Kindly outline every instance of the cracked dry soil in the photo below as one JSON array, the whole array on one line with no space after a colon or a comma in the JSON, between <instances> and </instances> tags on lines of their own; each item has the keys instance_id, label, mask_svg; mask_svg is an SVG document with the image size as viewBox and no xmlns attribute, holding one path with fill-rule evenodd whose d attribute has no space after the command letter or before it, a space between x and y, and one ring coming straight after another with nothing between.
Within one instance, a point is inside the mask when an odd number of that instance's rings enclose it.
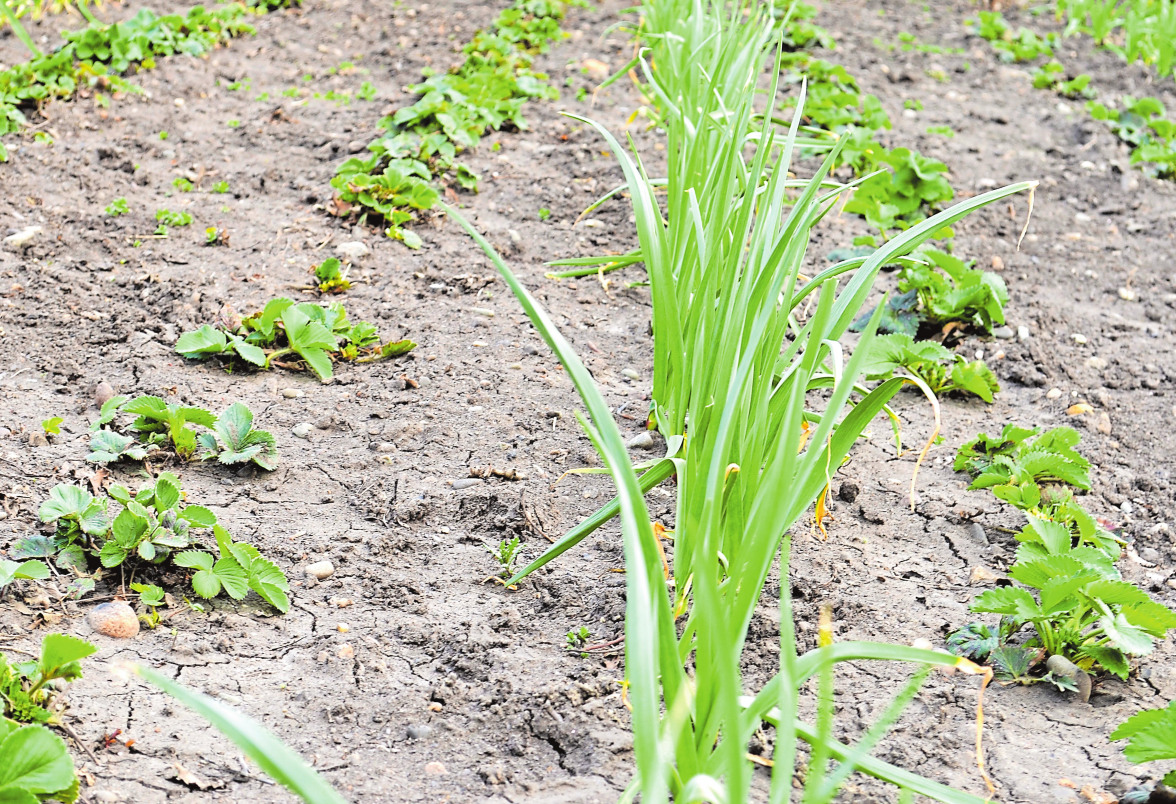
<instances>
[{"instance_id":1,"label":"cracked dry soil","mask_svg":"<svg viewBox=\"0 0 1176 804\"><path fill-rule=\"evenodd\" d=\"M602 643L621 635L624 606L618 531L609 527L511 593L485 580L495 569L484 545L518 534L529 556L607 499L607 479L561 473L596 461L571 416L575 393L487 262L453 224L430 217L419 253L322 214L334 166L373 137L378 118L412 99L403 89L427 66L448 68L461 44L498 9L470 2L395 5L358 0L310 0L300 9L261 17L257 34L201 59L174 57L135 79L150 95L116 101L104 115L89 99L48 107L53 146L22 139L4 170L3 226L44 228L27 252L0 252L0 455L1 548L38 529L35 510L53 484L91 476L84 460L95 384L105 379L120 393L151 393L218 410L238 398L277 436L283 464L268 476L199 465L178 466L187 494L281 565L293 582L291 612L277 617L255 598L180 613L130 642L105 641L69 694L73 727L100 761L76 753L89 802L267 802L291 800L206 724L145 685L119 680L111 670L122 660L145 662L260 719L317 766L351 800L362 802L612 802L629 779L631 758L619 650L582 659L565 651L565 632L584 625ZM842 45L833 56L880 98L896 125L885 137L946 161L959 196L1014 179L1041 178L1028 238L1016 249L1025 206L984 210L958 226L958 250L986 266L998 256L1012 293L1009 324L1030 328L1028 340L965 340L965 351L984 351L1004 386L996 404L945 400L944 438L921 473L913 512L906 497L914 456L897 454L882 421L840 474L829 540L797 526L793 586L801 640L813 644L818 605L833 604L839 639L935 640L969 620L972 569L1006 570L1018 516L950 471L955 446L1002 423L1078 426L1095 469L1090 509L1123 525L1132 542L1124 573L1168 605L1175 604L1172 482L1176 219L1173 187L1140 176L1110 133L999 62L961 26L970 6L948 1L929 14L897 0L828 3L820 18ZM621 180L598 138L558 114L576 108L620 131L640 96L618 83L587 104L573 100L585 57L623 65L632 45L610 27L622 3L572 11L568 39L539 62L557 84L573 79L560 102L529 105L530 130L491 136L468 160L484 179L481 193L460 199L576 344L628 434L640 431L650 375L649 297L631 268L605 291L595 279L555 283L542 277L546 259L631 248L627 208L609 204L573 228L578 212ZM990 688L984 750L1002 802L1076 802L1082 789L1118 794L1144 777L1106 737L1126 715L1176 697L1172 647L1165 643L1129 683L1100 679L1088 705L1043 688ZM178 333L212 320L225 303L247 312L306 283L308 269L349 239L371 246L344 301L353 318L375 321L385 338L411 337L421 345L405 359L340 369L329 386L290 372L228 374L214 365L186 364L171 351ZM982 794L972 752L977 684L969 678L933 678L878 752L885 760ZM49 626L85 636L88 605L9 597L0 607L0 647L30 651ZM853 734L886 704L900 677L894 668L863 663L838 676L839 727ZM748 679L761 684L777 663L773 581L748 641ZM1071 60L1109 90L1142 93L1145 76L1088 50ZM309 73L314 92L376 84L379 100L341 105L280 95ZM968 51L962 58L889 53L872 44L902 31ZM814 263L861 231L855 219L831 220L812 244ZM909 444L927 437L931 415L914 396L897 405ZM158 207L192 211L196 225L148 240ZM27 446L42 417L63 415L63 434L46 447ZM892 791L858 780L842 794L846 801L892 801ZM526 479L469 480L471 467L514 466ZM1078 398L1108 415L1109 429L1064 412ZM672 491L654 490L650 513L671 523ZM171 179L190 170L201 179L196 192L174 195ZM307 578L304 566L328 558L337 571L322 583ZM228 248L202 247L204 226L227 228ZM125 195L132 214L110 220L101 208ZM104 748L103 736L118 729L135 744ZM928 125L952 125L955 139L928 137ZM903 117L904 99L920 98L927 111ZM370 72L329 76L344 59ZM11 61L20 45L0 38L0 55ZM302 421L315 425L305 441L290 433ZM106 576L97 595L116 592L119 578ZM207 192L217 180L230 182L231 196ZM652 158L653 138L636 133ZM249 93L226 88L248 78Z\"/></svg>"}]
</instances>

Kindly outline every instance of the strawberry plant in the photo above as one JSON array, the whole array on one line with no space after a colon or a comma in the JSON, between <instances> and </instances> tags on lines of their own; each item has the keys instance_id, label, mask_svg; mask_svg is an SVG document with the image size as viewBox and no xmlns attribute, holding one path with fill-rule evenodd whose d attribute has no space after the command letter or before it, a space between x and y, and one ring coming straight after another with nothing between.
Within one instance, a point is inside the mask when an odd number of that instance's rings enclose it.
<instances>
[{"instance_id":1,"label":"strawberry plant","mask_svg":"<svg viewBox=\"0 0 1176 804\"><path fill-rule=\"evenodd\" d=\"M1086 671L1098 667L1125 679L1130 669L1129 656L1147 656L1154 648L1155 642L1176 626L1176 614L1133 585L1122 580L1104 551L1083 545L1073 546L1070 530L1054 522L1030 520L1030 527L1040 539L1034 556L1018 560L1008 574L1022 585L993 588L975 597L970 610L1002 615L999 641L1003 643L1028 623L1036 633L1021 647L1042 649L1046 654L1064 656Z\"/></svg>"},{"instance_id":2,"label":"strawberry plant","mask_svg":"<svg viewBox=\"0 0 1176 804\"><path fill-rule=\"evenodd\" d=\"M950 322L962 322L986 334L1005 322L1004 307L1008 300L1008 291L1003 279L995 273L978 269L946 252L926 247L915 254L920 259L904 261L898 273L898 294L888 297L879 326L879 330L915 336L920 330L938 330ZM856 320L852 328L859 332L874 310L870 310Z\"/></svg>"},{"instance_id":3,"label":"strawberry plant","mask_svg":"<svg viewBox=\"0 0 1176 804\"><path fill-rule=\"evenodd\" d=\"M1132 147L1131 160L1132 164L1144 165L1151 175L1161 178L1176 178L1176 122L1168 119L1165 105L1155 97L1136 98L1125 95L1122 99L1124 108L1120 110L1093 101L1087 102L1087 109L1095 119L1105 121L1118 138Z\"/></svg>"},{"instance_id":4,"label":"strawberry plant","mask_svg":"<svg viewBox=\"0 0 1176 804\"><path fill-rule=\"evenodd\" d=\"M478 177L469 168L456 162L459 153L475 146L487 130L526 127L520 110L529 99L558 97L557 91L547 83L547 76L530 70L533 58L565 35L558 29L565 5L557 0L518 0L498 16L492 30L478 32L463 50L465 62L450 73L427 73L422 82L408 88L420 96L416 102L380 120L385 133L368 145L370 156L349 159L340 166L330 184L335 191L334 214L380 219L386 224L386 234L413 248L421 247L420 237L403 227L412 221L416 212L433 209L440 195L431 185L435 180L476 191Z\"/></svg>"},{"instance_id":5,"label":"strawberry plant","mask_svg":"<svg viewBox=\"0 0 1176 804\"><path fill-rule=\"evenodd\" d=\"M0 652L0 702L4 719L8 722L50 724L60 724L62 708L54 705L59 684L74 681L82 677L81 660L97 652L96 645L66 634L46 634L42 641L41 653L35 662L12 663ZM4 721L0 719L0 730L4 729ZM3 767L0 763L0 775Z\"/></svg>"},{"instance_id":6,"label":"strawberry plant","mask_svg":"<svg viewBox=\"0 0 1176 804\"><path fill-rule=\"evenodd\" d=\"M322 293L341 293L349 289L351 284L347 277L349 272L347 268L342 267L340 260L336 258L328 258L318 265L313 267L312 271L317 282L317 288Z\"/></svg>"},{"instance_id":7,"label":"strawberry plant","mask_svg":"<svg viewBox=\"0 0 1176 804\"><path fill-rule=\"evenodd\" d=\"M324 381L333 377L332 358L349 361L368 362L405 354L416 346L410 339L381 344L374 325L363 321L352 324L340 302L323 307L310 303L296 304L286 297L270 300L262 311L245 318L234 328L218 328L206 325L195 331L183 333L176 344L176 351L188 359L203 359L213 356L243 360L264 370L273 366L296 367L295 361L310 368Z\"/></svg>"},{"instance_id":8,"label":"strawberry plant","mask_svg":"<svg viewBox=\"0 0 1176 804\"><path fill-rule=\"evenodd\" d=\"M1041 38L1032 30L1023 27L1014 31L999 12L980 11L977 20L969 20L965 23L975 28L977 35L989 41L1002 60L1008 62L1020 62L1031 61L1043 55L1051 56L1058 39L1056 34L1051 33Z\"/></svg>"},{"instance_id":9,"label":"strawberry plant","mask_svg":"<svg viewBox=\"0 0 1176 804\"><path fill-rule=\"evenodd\" d=\"M1043 500L1041 484L1066 484L1085 490L1090 490L1089 462L1074 449L1080 437L1072 428L1058 427L1039 434L1039 430L1017 427L1011 424L1005 426L998 437L982 434L960 447L954 462L955 471L967 471L974 479L969 489L991 488L996 497L1023 509L1035 509Z\"/></svg>"},{"instance_id":10,"label":"strawberry plant","mask_svg":"<svg viewBox=\"0 0 1176 804\"><path fill-rule=\"evenodd\" d=\"M156 210L155 216L156 220L163 226L171 226L180 227L189 225L193 222L193 218L191 214L187 212L176 212L165 209Z\"/></svg>"},{"instance_id":11,"label":"strawberry plant","mask_svg":"<svg viewBox=\"0 0 1176 804\"><path fill-rule=\"evenodd\" d=\"M1129 740L1124 752L1127 759L1134 763L1141 763L1176 759L1176 701L1172 701L1166 707L1140 711L1118 726L1110 736L1111 740ZM1176 787L1176 770L1171 770L1162 779L1160 783L1169 787Z\"/></svg>"},{"instance_id":12,"label":"strawberry plant","mask_svg":"<svg viewBox=\"0 0 1176 804\"><path fill-rule=\"evenodd\" d=\"M114 397L105 404L92 427L91 452L86 459L100 463L112 463L123 459L144 460L150 454L170 447L182 460L192 460L200 449L199 460L215 459L226 465L251 461L262 469L272 471L276 466L278 457L273 436L269 432L252 429L253 414L243 403L232 403L219 417L201 408L169 403L158 397L144 394L128 401L126 397ZM130 414L136 417L126 428L129 435L105 428L119 413ZM201 428L206 432L197 433L193 426Z\"/></svg>"},{"instance_id":13,"label":"strawberry plant","mask_svg":"<svg viewBox=\"0 0 1176 804\"><path fill-rule=\"evenodd\" d=\"M894 376L896 371L903 369L924 382L934 394L941 395L954 392L974 394L990 404L993 400L993 394L1001 390L996 377L983 361L968 361L933 340L915 342L909 335L893 334L877 337L870 342L862 373L869 379L884 380Z\"/></svg>"},{"instance_id":14,"label":"strawberry plant","mask_svg":"<svg viewBox=\"0 0 1176 804\"><path fill-rule=\"evenodd\" d=\"M924 207L932 207L954 199L954 192L946 178L947 165L905 148L898 148L878 156L879 166L889 166L892 170L876 174L858 186L852 200L844 206L846 211L861 215L873 226L883 231L899 228L904 229L924 217L920 212Z\"/></svg>"},{"instance_id":15,"label":"strawberry plant","mask_svg":"<svg viewBox=\"0 0 1176 804\"><path fill-rule=\"evenodd\" d=\"M1087 98L1093 98L1097 93L1089 86L1092 79L1089 74L1081 74L1072 79L1065 79L1066 71L1062 64L1054 59L1035 69L1032 74L1033 86L1038 89L1046 89L1054 91L1058 94L1070 99Z\"/></svg>"},{"instance_id":16,"label":"strawberry plant","mask_svg":"<svg viewBox=\"0 0 1176 804\"><path fill-rule=\"evenodd\" d=\"M122 485L110 485L105 496L96 497L81 487L62 484L54 487L38 512L41 521L55 525L52 537L30 537L13 550L34 551L52 558L59 567L85 574L93 558L104 568L114 568L130 562L157 566L171 560L175 566L205 570L203 557L209 554L191 548L201 548L197 532L211 529L221 557L206 568L219 583L214 587L208 575L197 575L192 581L195 593L208 599L223 591L239 601L252 589L281 612L288 610L288 584L282 571L246 543L235 543L225 529L218 524L216 515L206 507L184 504L178 477L166 472L134 493ZM156 585L145 585L140 592L146 605L157 605L162 596L155 593ZM110 500L122 507L117 514L110 513Z\"/></svg>"}]
</instances>

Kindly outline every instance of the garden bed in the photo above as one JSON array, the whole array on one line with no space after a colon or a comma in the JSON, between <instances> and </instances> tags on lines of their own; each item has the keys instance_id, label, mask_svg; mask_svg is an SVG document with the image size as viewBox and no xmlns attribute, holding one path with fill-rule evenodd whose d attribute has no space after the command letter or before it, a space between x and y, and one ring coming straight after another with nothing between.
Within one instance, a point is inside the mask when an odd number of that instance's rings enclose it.
<instances>
[{"instance_id":1,"label":"garden bed","mask_svg":"<svg viewBox=\"0 0 1176 804\"><path fill-rule=\"evenodd\" d=\"M565 634L587 628L591 644L611 643L623 634L624 580L618 528L609 526L511 592L500 586L488 546L518 534L528 559L610 497L608 477L562 473L598 462L572 414L580 402L490 264L452 221L425 214L419 252L326 213L335 167L377 135L378 118L408 103L422 69L456 64L461 45L499 10L472 3L409 5L313 1L257 19L258 33L197 59L177 55L133 79L149 94L98 107L91 98L51 104L39 126L54 143L10 139L0 216L6 233L40 225L29 246L0 252L2 546L39 529L36 509L55 483L90 480L96 469L84 461L98 383L220 411L240 399L276 437L282 464L272 473L193 464L179 467L187 494L283 568L291 580L291 611L280 617L256 597L183 611L129 642L106 640L70 693L72 725L99 762L76 753L88 801L286 801L218 732L155 690L114 675L119 661L146 662L261 719L355 801L614 801L630 778L632 762L620 646L569 652ZM982 352L1003 386L995 401L944 399L943 438L920 471L914 511L907 497L915 453L898 455L882 418L832 483L836 499L826 540L806 523L794 529L793 592L801 644L815 646L819 604L832 604L837 638L942 644L946 633L973 619L967 604L1011 563L1019 516L951 470L956 446L1006 424L1078 427L1094 481L1085 505L1131 540L1122 573L1168 606L1176 604L1176 507L1170 457L1176 450L1176 185L1141 176L1113 135L1074 104L1033 88L1027 71L1003 63L962 25L974 8L949 2L931 12L892 1L830 6L819 18L841 45L826 57L847 67L895 121L883 139L945 161L958 197L1022 179L1041 179L1022 246L1025 205L989 207L956 226L958 252L1000 272L1010 288L1009 339L966 338L958 352ZM559 110L593 116L618 133L642 100L626 81L576 101L586 59L622 67L633 45L614 25L619 4L570 10L567 39L535 63L562 89L562 100L527 105L528 131L492 133L464 159L482 178L481 192L454 196L549 310L593 373L627 437L643 431L651 376L650 302L640 269L558 282L544 278L546 260L632 249L628 205L609 203L577 223L579 212L622 180L602 140ZM1175 651L1164 642L1128 683L1100 678L1089 703L1047 687L991 686L985 696L985 751L999 800L1017 802L1107 801L1148 776L1106 738L1130 713L1176 698ZM214 320L226 305L247 314L277 295L309 301L310 268L357 240L371 250L353 264L347 311L419 346L404 358L339 367L331 384L291 371L230 373L174 354L177 335ZM933 676L877 756L940 781L983 795L973 751L977 679ZM87 635L81 604L10 595L0 607L0 649L32 651L46 628ZM897 669L863 664L839 676L841 724L868 723L899 685ZM1068 61L1117 94L1174 94L1101 52L1081 51ZM747 661L767 678L777 667L776 611L769 593L750 633ZM916 393L901 395L897 407L908 446L930 435L931 411ZM815 265L863 229L847 214L826 222L809 253ZM887 50L900 32L965 52L956 56ZM196 223L153 238L158 208L191 212ZM650 513L669 525L675 498L664 488L650 494ZM844 800L890 800L893 791L854 781ZM42 418L63 416L61 435L34 447ZM378 95L346 104L313 94L356 93L367 80ZM516 470L521 479L471 477L487 466ZM325 558L335 571L319 582L303 571ZM229 233L225 246L205 245L206 226ZM109 598L120 579L108 573L95 595ZM102 210L122 196L130 212L111 218ZM20 44L7 37L0 46L13 59ZM1066 415L1080 401L1093 412Z\"/></svg>"}]
</instances>

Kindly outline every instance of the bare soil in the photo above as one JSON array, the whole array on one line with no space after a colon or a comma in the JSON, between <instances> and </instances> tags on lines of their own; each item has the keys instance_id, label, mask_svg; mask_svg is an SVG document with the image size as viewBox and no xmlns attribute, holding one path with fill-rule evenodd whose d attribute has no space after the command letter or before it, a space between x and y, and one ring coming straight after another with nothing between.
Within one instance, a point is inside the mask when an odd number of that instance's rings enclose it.
<instances>
[{"instance_id":1,"label":"bare soil","mask_svg":"<svg viewBox=\"0 0 1176 804\"><path fill-rule=\"evenodd\" d=\"M373 138L379 117L406 103L423 67L449 68L463 43L499 9L469 2L398 6L357 0L310 0L301 8L259 18L258 33L202 58L174 57L134 79L147 93L99 108L91 97L49 106L39 124L55 141L11 140L0 214L4 235L33 224L43 230L27 251L0 251L0 505L0 548L40 529L35 511L53 484L90 478L85 456L99 381L122 393L150 393L216 410L241 399L277 437L283 465L271 475L195 464L178 467L190 501L211 506L232 531L278 562L292 579L292 611L280 617L255 598L177 612L131 641L106 640L70 693L72 725L99 762L75 751L89 802L290 801L208 725L155 691L113 673L120 661L146 662L257 717L321 769L351 800L365 802L613 802L631 776L620 645L582 657L565 649L565 633L585 626L599 644L621 636L624 606L621 545L612 526L511 592L488 579L497 569L485 546L518 534L529 558L609 497L606 477L562 473L597 462L571 414L578 400L487 260L451 222L429 217L419 252L324 214L335 165ZM950 471L955 448L979 431L1015 424L1081 427L1096 489L1083 502L1130 537L1123 573L1169 606L1176 604L1173 477L1176 292L1176 188L1140 175L1112 135L1077 105L1031 87L1026 70L1001 64L961 23L974 8L950 1L929 12L910 2L829 3L820 20L841 44L834 54L887 109L895 125L885 138L946 161L959 197L1016 179L1041 179L1027 236L1017 250L1026 202L983 211L957 227L958 252L1003 271L1011 290L1010 327L1028 327L1027 339L967 339L961 349L984 353L1004 386L995 404L945 399L944 438L921 473L913 512L907 498L914 454L898 455L882 420L840 475L828 540L798 525L792 581L802 640L814 641L817 606L834 604L839 638L936 641L968 620L975 568L1001 572L1011 563L1019 515ZM570 38L541 59L564 99L528 106L529 130L491 136L468 159L484 178L481 193L460 199L576 344L628 434L642 429L650 377L649 298L638 267L601 282L546 280L544 261L632 247L628 208L613 203L573 226L580 211L621 180L600 139L559 111L587 112L619 132L641 99L621 82L585 103L573 99L586 57L621 66L632 52L624 32L608 32L623 4L610 1L569 15ZM1099 678L1090 704L1045 688L993 687L986 693L985 753L1001 802L1106 801L1145 778L1106 737L1131 712L1176 698L1174 651L1165 643L1128 683ZM395 362L340 367L330 385L294 372L227 373L214 364L188 364L172 352L178 333L212 321L224 305L250 312L277 295L301 296L310 267L356 239L371 247L343 300L353 318L375 321L385 338L411 337L420 347ZM979 794L985 791L972 756L978 682L952 675L932 680L879 752L881 758ZM27 591L0 604L0 648L30 652L49 628L85 635L88 602L63 604ZM839 677L839 725L852 735L885 705L901 676L894 667L860 665ZM1107 94L1174 94L1105 54L1082 49L1067 60ZM768 594L749 641L748 669L762 681L775 666L775 606ZM967 51L965 56L908 55L875 46L902 32ZM283 97L289 87L353 92L367 79L380 91L375 103ZM848 215L830 222L812 247L814 264L862 230ZM930 410L913 395L898 405L908 446L930 434ZM156 208L191 211L196 224L153 239ZM846 789L846 801L891 801L894 793L865 782ZM62 434L46 446L29 445L46 416L64 416ZM672 524L672 488L652 492L650 513ZM526 479L470 479L471 469L516 468ZM304 566L327 558L337 571L322 583L305 576ZM228 247L203 246L205 226L228 230ZM132 213L112 220L102 207L122 195ZM95 595L112 596L122 579L108 573ZM0 57L19 59L18 42L0 38ZM177 175L196 176L194 193L172 188ZM1092 404L1094 414L1066 416L1075 401ZM636 135L654 167L654 136ZM951 125L954 139L925 133L931 125ZM905 99L920 99L926 110L904 115ZM302 421L314 425L308 440L291 434ZM132 747L102 739L119 728ZM345 60L359 71L327 74ZM182 576L157 578L179 592Z\"/></svg>"}]
</instances>

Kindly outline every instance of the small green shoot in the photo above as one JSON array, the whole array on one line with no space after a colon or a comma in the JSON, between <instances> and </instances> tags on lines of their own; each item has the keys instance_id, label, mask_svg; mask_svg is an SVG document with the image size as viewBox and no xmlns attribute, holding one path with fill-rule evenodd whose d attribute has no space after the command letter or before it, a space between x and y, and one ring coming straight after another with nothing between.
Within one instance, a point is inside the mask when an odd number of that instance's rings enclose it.
<instances>
[{"instance_id":1,"label":"small green shoot","mask_svg":"<svg viewBox=\"0 0 1176 804\"><path fill-rule=\"evenodd\" d=\"M194 187L193 183L185 177L178 177L173 180L172 185L181 192L191 192Z\"/></svg>"},{"instance_id":2,"label":"small green shoot","mask_svg":"<svg viewBox=\"0 0 1176 804\"><path fill-rule=\"evenodd\" d=\"M60 426L64 420L61 416L55 416L42 421L41 426L46 436L60 435Z\"/></svg>"},{"instance_id":3,"label":"small green shoot","mask_svg":"<svg viewBox=\"0 0 1176 804\"><path fill-rule=\"evenodd\" d=\"M129 206L126 198L120 197L115 199L109 204L104 209L106 215L112 217L117 217L129 213Z\"/></svg>"}]
</instances>

